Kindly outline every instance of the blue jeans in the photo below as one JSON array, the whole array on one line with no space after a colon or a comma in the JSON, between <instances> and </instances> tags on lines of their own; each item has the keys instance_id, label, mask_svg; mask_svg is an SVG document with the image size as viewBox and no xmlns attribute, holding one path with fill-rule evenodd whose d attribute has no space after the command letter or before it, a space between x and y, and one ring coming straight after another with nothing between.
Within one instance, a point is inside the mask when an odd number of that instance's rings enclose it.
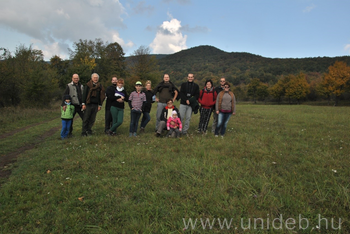
<instances>
[{"instance_id":1,"label":"blue jeans","mask_svg":"<svg viewBox=\"0 0 350 234\"><path fill-rule=\"evenodd\" d=\"M131 118L129 132L131 133L135 133L137 132L138 124L141 114L141 111L131 110Z\"/></svg>"},{"instance_id":2,"label":"blue jeans","mask_svg":"<svg viewBox=\"0 0 350 234\"><path fill-rule=\"evenodd\" d=\"M144 128L145 128L149 121L150 121L151 117L150 118L150 113L146 112L143 112L143 116L141 122L141 126L139 127Z\"/></svg>"},{"instance_id":3,"label":"blue jeans","mask_svg":"<svg viewBox=\"0 0 350 234\"><path fill-rule=\"evenodd\" d=\"M217 126L215 130L215 135L219 135L219 130L220 130L220 134L223 135L224 135L226 130L227 124L232 114L233 113L225 113L219 112L218 117L218 122ZM221 130L219 129L221 128Z\"/></svg>"},{"instance_id":4,"label":"blue jeans","mask_svg":"<svg viewBox=\"0 0 350 234\"><path fill-rule=\"evenodd\" d=\"M67 138L70 131L70 128L72 123L72 119L66 120L68 119L62 119L62 125L61 134L61 138L63 139Z\"/></svg>"}]
</instances>

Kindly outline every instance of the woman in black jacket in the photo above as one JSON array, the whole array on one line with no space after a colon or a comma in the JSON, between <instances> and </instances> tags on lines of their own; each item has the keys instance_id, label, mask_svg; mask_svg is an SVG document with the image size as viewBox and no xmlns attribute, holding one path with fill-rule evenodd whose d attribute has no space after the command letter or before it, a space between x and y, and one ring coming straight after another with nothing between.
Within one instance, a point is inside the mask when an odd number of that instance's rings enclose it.
<instances>
[{"instance_id":1,"label":"woman in black jacket","mask_svg":"<svg viewBox=\"0 0 350 234\"><path fill-rule=\"evenodd\" d=\"M115 135L116 129L123 123L124 107L125 107L124 102L128 102L129 97L127 93L124 88L124 80L122 79L118 79L116 88L114 90L112 89L107 90L106 94L107 98L111 101L111 106L110 110L113 120L113 124L110 130L109 131L109 135Z\"/></svg>"}]
</instances>

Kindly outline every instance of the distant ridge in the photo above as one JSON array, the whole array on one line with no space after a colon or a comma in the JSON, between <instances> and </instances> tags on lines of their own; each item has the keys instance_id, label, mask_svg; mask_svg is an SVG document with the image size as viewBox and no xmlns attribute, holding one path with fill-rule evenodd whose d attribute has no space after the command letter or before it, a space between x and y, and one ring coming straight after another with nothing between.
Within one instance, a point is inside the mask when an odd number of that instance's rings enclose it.
<instances>
[{"instance_id":1,"label":"distant ridge","mask_svg":"<svg viewBox=\"0 0 350 234\"><path fill-rule=\"evenodd\" d=\"M270 82L275 83L281 75L296 74L302 72L320 76L327 71L329 66L333 65L335 61L343 61L350 66L350 56L333 57L297 58L268 58L244 52L226 52L213 46L203 45L194 47L164 56L158 60L161 72L165 73L169 73L173 81L179 83L184 80L188 73L194 73L196 78L201 80L210 79L217 79L220 77L224 77L235 85L243 83L248 84L252 78L257 78L266 83Z\"/></svg>"}]
</instances>

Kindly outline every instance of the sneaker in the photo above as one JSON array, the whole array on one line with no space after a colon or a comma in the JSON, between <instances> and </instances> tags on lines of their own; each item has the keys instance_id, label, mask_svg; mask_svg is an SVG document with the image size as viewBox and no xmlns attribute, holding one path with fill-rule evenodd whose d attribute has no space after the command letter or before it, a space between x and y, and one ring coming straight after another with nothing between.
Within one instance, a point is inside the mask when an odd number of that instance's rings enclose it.
<instances>
[{"instance_id":1,"label":"sneaker","mask_svg":"<svg viewBox=\"0 0 350 234\"><path fill-rule=\"evenodd\" d=\"M222 140L224 137L222 134L221 136Z\"/></svg>"},{"instance_id":2,"label":"sneaker","mask_svg":"<svg viewBox=\"0 0 350 234\"><path fill-rule=\"evenodd\" d=\"M130 131L129 136L130 137L134 136L133 135Z\"/></svg>"},{"instance_id":3,"label":"sneaker","mask_svg":"<svg viewBox=\"0 0 350 234\"><path fill-rule=\"evenodd\" d=\"M135 131L133 134L134 137L137 137L137 133Z\"/></svg>"},{"instance_id":4,"label":"sneaker","mask_svg":"<svg viewBox=\"0 0 350 234\"><path fill-rule=\"evenodd\" d=\"M218 137L218 135L215 135L215 137Z\"/></svg>"}]
</instances>

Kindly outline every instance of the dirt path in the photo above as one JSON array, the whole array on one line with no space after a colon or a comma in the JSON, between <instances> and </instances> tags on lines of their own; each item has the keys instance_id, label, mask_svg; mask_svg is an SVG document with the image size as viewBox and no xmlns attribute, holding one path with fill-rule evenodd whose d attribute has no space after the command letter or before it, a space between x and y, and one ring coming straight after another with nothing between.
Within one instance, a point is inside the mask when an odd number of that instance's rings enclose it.
<instances>
[{"instance_id":1,"label":"dirt path","mask_svg":"<svg viewBox=\"0 0 350 234\"><path fill-rule=\"evenodd\" d=\"M8 165L16 161L18 156L19 155L28 150L32 149L41 143L45 141L45 139L51 136L57 132L59 130L60 130L61 126L57 126L52 128L44 133L36 139L34 143L31 143L21 147L12 152L8 153L7 154L0 157L0 178L7 178L11 175L11 170L6 170L7 165ZM10 136L18 132L23 131L31 127L51 121L52 120L47 120L49 121L44 121L39 123L33 124L17 130L9 133L3 134L5 135L0 136L0 139L6 138L4 137L6 134L6 137Z\"/></svg>"},{"instance_id":2,"label":"dirt path","mask_svg":"<svg viewBox=\"0 0 350 234\"><path fill-rule=\"evenodd\" d=\"M52 119L43 121L29 125L19 129L13 130L15 131L8 132L4 134L0 135L0 140L6 138L15 134L21 132L30 128L36 126L49 122L55 119L56 119L58 118L54 118Z\"/></svg>"}]
</instances>

